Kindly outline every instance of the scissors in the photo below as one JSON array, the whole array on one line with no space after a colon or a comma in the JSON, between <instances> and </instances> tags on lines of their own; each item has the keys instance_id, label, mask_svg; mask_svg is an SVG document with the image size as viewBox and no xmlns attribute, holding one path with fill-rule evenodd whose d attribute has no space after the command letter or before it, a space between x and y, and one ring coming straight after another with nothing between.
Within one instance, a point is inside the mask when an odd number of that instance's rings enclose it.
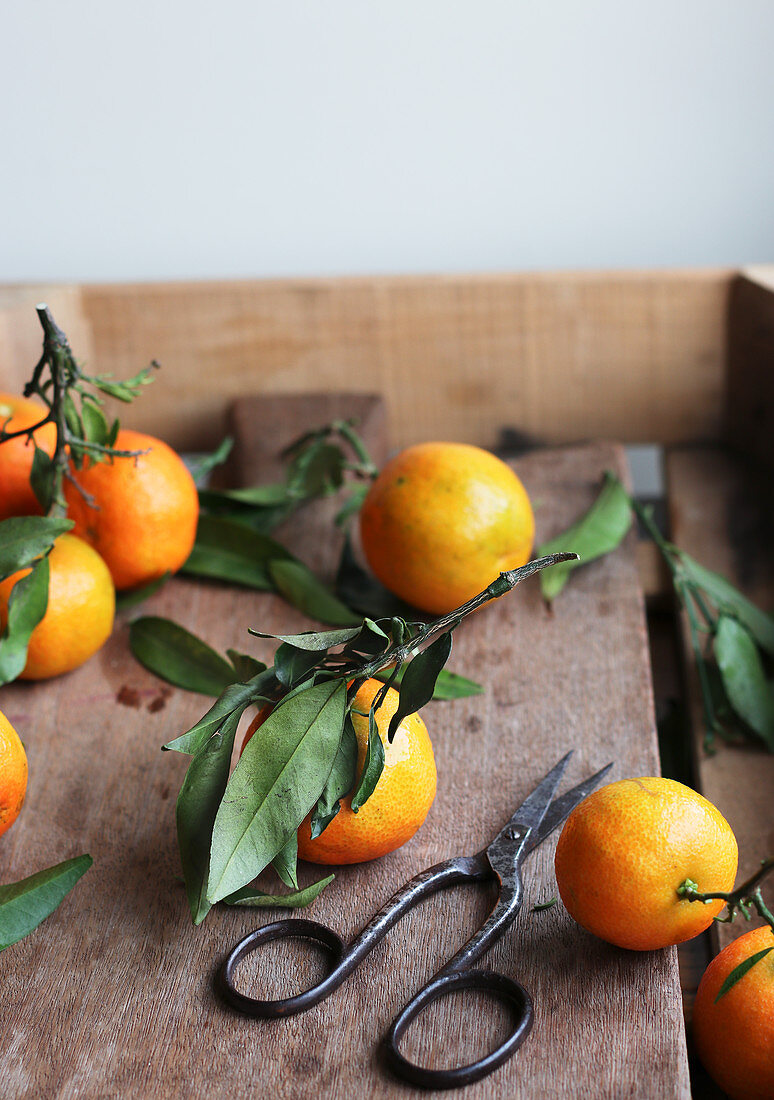
<instances>
[{"instance_id":1,"label":"scissors","mask_svg":"<svg viewBox=\"0 0 774 1100\"><path fill-rule=\"evenodd\" d=\"M521 866L529 854L555 830L611 769L611 763L557 799L553 798L571 755L570 751L532 791L486 849L472 856L452 857L417 874L385 904L348 946L334 931L317 922L304 919L287 919L268 924L247 935L234 947L217 972L216 984L220 994L231 1006L245 1014L267 1018L286 1017L310 1009L334 992L397 921L424 897L455 884L495 880L499 886L498 897L485 923L437 974L400 1011L384 1037L383 1048L387 1064L396 1075L413 1084L429 1088L459 1087L483 1078L509 1059L527 1037L533 1024L533 1002L521 983L503 974L471 967L513 923L523 901ZM432 1069L412 1063L401 1054L398 1046L409 1025L430 1003L449 992L466 989L485 991L506 1003L511 1009L512 1031L501 1045L473 1063L448 1069ZM238 965L263 943L288 938L308 939L322 946L332 958L331 970L319 984L295 996L279 1000L259 1000L238 992L233 981Z\"/></svg>"}]
</instances>

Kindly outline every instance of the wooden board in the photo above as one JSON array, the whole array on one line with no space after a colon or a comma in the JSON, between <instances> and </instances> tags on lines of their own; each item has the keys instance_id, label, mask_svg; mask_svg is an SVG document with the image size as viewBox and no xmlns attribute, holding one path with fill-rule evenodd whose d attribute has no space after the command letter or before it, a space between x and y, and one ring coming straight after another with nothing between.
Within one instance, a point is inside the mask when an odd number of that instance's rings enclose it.
<instances>
[{"instance_id":1,"label":"wooden board","mask_svg":"<svg viewBox=\"0 0 774 1100\"><path fill-rule=\"evenodd\" d=\"M229 401L245 392L363 391L385 395L395 445L444 437L491 446L503 424L551 444L606 437L629 442L676 442L719 437L723 411L727 295L732 273L729 269L374 277L0 288L0 387L21 389L39 355L41 340L34 304L44 298L70 336L75 353L95 370L127 377L155 358L163 364L163 380L152 398L124 411L124 423L157 434L183 450L213 446L221 439Z\"/></svg>"},{"instance_id":2,"label":"wooden board","mask_svg":"<svg viewBox=\"0 0 774 1100\"><path fill-rule=\"evenodd\" d=\"M106 647L81 670L44 685L12 685L0 691L0 705L24 736L30 757L28 805L0 849L0 882L88 849L95 866L40 931L4 953L0 990L5 1011L0 1041L3 1087L8 1095L60 1100L78 1097L281 1097L427 1095L386 1077L377 1057L377 1041L400 1005L479 925L490 899L473 887L436 896L402 921L331 1001L288 1021L256 1022L226 1011L212 993L213 969L237 938L275 915L219 907L198 930L190 926L178 873L173 804L187 762L158 746L195 721L208 700L163 686L127 654L126 617ZM399 851L372 864L343 869L310 914L350 937L394 890L419 869L456 852L474 852L490 839L538 778L570 747L576 748L567 785L615 758L615 776L652 774L658 770L643 606L631 541L621 551L579 572L549 615L534 581L481 612L459 630L450 666L482 680L484 697L430 706L426 712L441 777L436 803L418 835ZM559 905L538 914L529 909L555 894L551 842L540 847L527 865L525 906L511 932L493 948L485 964L520 978L536 998L535 1030L516 1058L487 1080L461 1091L463 1096L528 1098L639 1095L646 1079L649 1098L689 1097L676 952L630 953L607 946L579 929ZM245 627L290 631L309 625L275 597L181 579L166 585L142 610L175 618L219 648L250 645ZM609 445L534 454L515 463L535 503L539 538L551 537L589 505L605 467L623 472L622 451ZM436 1063L478 1055L503 1024L488 1004L455 999L441 1004L409 1037ZM310 980L320 962L302 950L294 961L270 949L248 974L266 994L282 995ZM255 415L243 455L264 444L266 430L284 444L305 428L292 401L261 423ZM337 550L324 505L295 530L296 550L309 559L326 547L328 569ZM254 653L268 656L269 644L255 642Z\"/></svg>"},{"instance_id":3,"label":"wooden board","mask_svg":"<svg viewBox=\"0 0 774 1100\"><path fill-rule=\"evenodd\" d=\"M671 534L675 543L709 568L723 574L763 608L774 609L774 573L772 569L770 487L751 463L718 448L673 449L666 457ZM699 783L702 793L719 808L734 829L740 848L739 883L755 872L762 860L774 852L774 755L754 746L729 747L719 743L716 755L707 755L702 748L704 733L700 692L685 622L683 626L686 676ZM732 925L713 924L716 947L721 947L751 927L738 918ZM774 905L774 883L769 879L763 890L769 905Z\"/></svg>"}]
</instances>

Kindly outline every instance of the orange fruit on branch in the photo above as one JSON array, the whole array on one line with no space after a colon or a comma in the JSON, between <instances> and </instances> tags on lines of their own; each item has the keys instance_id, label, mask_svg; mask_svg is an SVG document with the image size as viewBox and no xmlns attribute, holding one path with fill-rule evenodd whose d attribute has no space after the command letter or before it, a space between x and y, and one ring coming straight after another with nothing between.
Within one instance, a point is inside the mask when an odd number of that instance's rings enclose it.
<instances>
[{"instance_id":1,"label":"orange fruit on branch","mask_svg":"<svg viewBox=\"0 0 774 1100\"><path fill-rule=\"evenodd\" d=\"M421 444L407 448L387 463L371 487L361 509L360 520L363 549L373 573L392 592L418 608L439 615L451 611L487 587L503 571L518 568L529 560L534 537L534 519L529 497L515 473L495 455L472 445L442 442Z\"/></svg>"},{"instance_id":2,"label":"orange fruit on branch","mask_svg":"<svg viewBox=\"0 0 774 1100\"><path fill-rule=\"evenodd\" d=\"M96 551L81 539L71 534L64 534L58 537L49 555L49 585L47 610L43 618L34 629L30 638L26 665L19 678L35 680L49 678L79 667L104 644L112 630L115 607L115 591L108 568ZM11 592L15 582L29 573L30 569L23 569L0 583L0 628L5 629Z\"/></svg>"},{"instance_id":3,"label":"orange fruit on branch","mask_svg":"<svg viewBox=\"0 0 774 1100\"><path fill-rule=\"evenodd\" d=\"M71 471L78 484L91 499L87 499L72 483L64 482L69 517L75 522L74 532L96 549L106 562L118 590L128 589L149 583L168 572L175 573L189 557L195 539L198 514L198 495L192 476L177 453L165 443L149 435L122 428L114 445L117 450L148 452L134 457L116 457Z\"/></svg>"},{"instance_id":4,"label":"orange fruit on branch","mask_svg":"<svg viewBox=\"0 0 774 1100\"><path fill-rule=\"evenodd\" d=\"M0 520L19 515L40 514L42 510L30 485L30 475L36 445L26 435L0 443ZM41 421L47 414L46 406L20 396L0 393L0 429L9 432L30 428ZM56 441L56 430L53 423L48 423L34 433L35 443L49 455L53 454Z\"/></svg>"},{"instance_id":5,"label":"orange fruit on branch","mask_svg":"<svg viewBox=\"0 0 774 1100\"><path fill-rule=\"evenodd\" d=\"M774 946L774 931L767 925L752 930L733 941L712 961L701 979L693 1010L693 1033L698 1055L711 1076L733 1100L770 1100L774 1095L774 950L759 960L717 1000L721 988L732 971L751 957Z\"/></svg>"},{"instance_id":6,"label":"orange fruit on branch","mask_svg":"<svg viewBox=\"0 0 774 1100\"><path fill-rule=\"evenodd\" d=\"M342 798L340 811L319 837L311 839L310 816L305 820L298 831L298 854L301 859L320 864L343 864L367 861L384 855L403 845L415 834L426 818L435 796L437 775L433 751L426 726L418 714L407 715L399 725L391 743L387 739L389 723L399 704L399 693L391 687L375 714L376 724L385 752L384 768L372 794L356 813L351 810L351 797ZM369 727L368 710L383 684L374 678L362 683L355 697L352 718L358 749L355 789L361 777L365 760ZM242 750L258 727L274 709L266 705L259 711L245 735Z\"/></svg>"},{"instance_id":7,"label":"orange fruit on branch","mask_svg":"<svg viewBox=\"0 0 774 1100\"><path fill-rule=\"evenodd\" d=\"M728 892L733 888L738 856L736 840L728 823L714 806L695 791L671 779L647 777L621 780L607 785L592 793L567 818L554 855L557 884L566 909L579 924L602 939L627 949L651 950L683 942L705 930L724 906L722 899L704 905L679 897L677 890L687 878L695 882L700 893Z\"/></svg>"},{"instance_id":8,"label":"orange fruit on branch","mask_svg":"<svg viewBox=\"0 0 774 1100\"><path fill-rule=\"evenodd\" d=\"M10 828L17 818L24 802L27 784L27 758L22 742L8 719L0 711L0 836Z\"/></svg>"}]
</instances>

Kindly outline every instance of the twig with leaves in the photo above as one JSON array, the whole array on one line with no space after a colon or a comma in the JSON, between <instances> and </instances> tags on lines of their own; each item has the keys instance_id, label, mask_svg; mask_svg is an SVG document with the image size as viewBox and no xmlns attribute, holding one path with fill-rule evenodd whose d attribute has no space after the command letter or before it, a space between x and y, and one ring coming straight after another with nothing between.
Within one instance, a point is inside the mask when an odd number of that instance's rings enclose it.
<instances>
[{"instance_id":1,"label":"twig with leaves","mask_svg":"<svg viewBox=\"0 0 774 1100\"><path fill-rule=\"evenodd\" d=\"M774 695L767 676L766 663L774 657L774 618L753 604L724 577L701 566L695 559L663 537L654 521L651 512L630 495L615 475L608 472L598 499L574 525L539 548L541 554L567 549L576 550L585 564L615 549L623 541L635 515L660 551L668 567L676 595L686 615L701 694L705 728L704 749L713 752L717 735L732 742L755 736L774 752ZM542 594L549 603L558 596L578 562L558 566L541 576Z\"/></svg>"},{"instance_id":2,"label":"twig with leaves","mask_svg":"<svg viewBox=\"0 0 774 1100\"><path fill-rule=\"evenodd\" d=\"M48 556L57 537L72 528L72 522L65 518L67 509L63 489L65 478L78 486L76 472L86 462L103 462L114 456L134 456L139 452L118 450L113 447L120 426L117 420L109 424L102 410L102 394L129 403L151 379L155 363L126 381L116 381L105 375L87 375L74 358L66 336L54 320L45 303L36 308L44 334L42 354L24 391L25 397L38 396L45 405L40 421L23 430L7 431L0 424L0 445L13 438L26 437L34 447L30 482L45 515L16 517L0 521L0 581L26 568L31 571L13 585L8 604L7 621L0 640L0 685L15 679L25 667L30 636L47 610L49 577ZM52 455L38 445L34 434L47 423L55 424L55 443Z\"/></svg>"},{"instance_id":3,"label":"twig with leaves","mask_svg":"<svg viewBox=\"0 0 774 1100\"><path fill-rule=\"evenodd\" d=\"M187 894L194 924L201 922L216 901L243 905L247 885L271 863L285 884L296 890L297 829L310 813L313 836L320 835L340 810L341 799L350 794L353 811L364 805L376 786L384 764L384 751L374 715L390 683L402 674L399 706L389 725L390 739L403 717L420 709L433 697L438 677L450 654L454 628L472 611L512 590L518 583L545 568L573 557L565 553L546 557L500 575L487 589L448 615L427 624L397 618L372 620L338 630L287 635L255 634L280 641L271 669L252 661L252 676L242 683L230 683L199 723L163 747L193 756L177 801L178 838ZM362 775L356 780L357 746L350 714L360 683L383 672L387 680L370 707L368 743ZM248 743L232 775L228 774L239 719L250 704L268 704L274 709ZM300 894L285 895L285 904L304 904ZM250 890L251 904L259 904L260 891ZM229 653L233 663L241 655Z\"/></svg>"}]
</instances>

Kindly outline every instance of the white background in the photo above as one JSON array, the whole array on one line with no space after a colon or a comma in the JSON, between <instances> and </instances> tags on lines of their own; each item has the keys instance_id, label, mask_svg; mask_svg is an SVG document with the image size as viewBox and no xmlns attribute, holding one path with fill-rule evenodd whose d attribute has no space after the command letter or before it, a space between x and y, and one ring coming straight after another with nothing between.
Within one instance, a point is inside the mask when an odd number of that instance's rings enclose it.
<instances>
[{"instance_id":1,"label":"white background","mask_svg":"<svg viewBox=\"0 0 774 1100\"><path fill-rule=\"evenodd\" d=\"M711 264L737 264L774 259L774 4L769 0L475 0L318 0L223 0L207 4L186 0L2 0L0 15L0 281L85 280Z\"/></svg>"}]
</instances>

